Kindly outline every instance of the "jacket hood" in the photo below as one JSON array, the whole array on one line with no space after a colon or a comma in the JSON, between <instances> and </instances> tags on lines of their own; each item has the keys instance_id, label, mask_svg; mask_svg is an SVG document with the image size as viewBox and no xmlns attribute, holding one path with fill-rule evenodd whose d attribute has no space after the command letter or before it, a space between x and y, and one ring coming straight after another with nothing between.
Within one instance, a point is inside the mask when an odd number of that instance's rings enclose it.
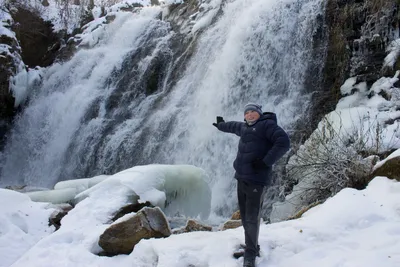
<instances>
[{"instance_id":1,"label":"jacket hood","mask_svg":"<svg viewBox=\"0 0 400 267\"><path fill-rule=\"evenodd\" d=\"M260 117L259 121L264 120L270 119L273 120L277 123L277 118L275 113L271 112L264 112L262 116Z\"/></svg>"}]
</instances>

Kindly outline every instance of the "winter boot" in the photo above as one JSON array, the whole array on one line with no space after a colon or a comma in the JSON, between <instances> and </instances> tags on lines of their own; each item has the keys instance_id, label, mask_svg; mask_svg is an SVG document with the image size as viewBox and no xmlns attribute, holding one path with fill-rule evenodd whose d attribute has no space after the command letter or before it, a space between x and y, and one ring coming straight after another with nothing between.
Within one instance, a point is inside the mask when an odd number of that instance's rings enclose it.
<instances>
[{"instance_id":1,"label":"winter boot","mask_svg":"<svg viewBox=\"0 0 400 267\"><path fill-rule=\"evenodd\" d=\"M245 258L247 257L244 258L243 267L255 267L255 259L253 258Z\"/></svg>"},{"instance_id":2,"label":"winter boot","mask_svg":"<svg viewBox=\"0 0 400 267\"><path fill-rule=\"evenodd\" d=\"M233 255L234 258L239 259L239 258L244 256L246 246L244 244L240 244L240 246L239 250L234 252ZM259 257L260 257L260 247L258 244L257 248L258 248L256 256Z\"/></svg>"}]
</instances>

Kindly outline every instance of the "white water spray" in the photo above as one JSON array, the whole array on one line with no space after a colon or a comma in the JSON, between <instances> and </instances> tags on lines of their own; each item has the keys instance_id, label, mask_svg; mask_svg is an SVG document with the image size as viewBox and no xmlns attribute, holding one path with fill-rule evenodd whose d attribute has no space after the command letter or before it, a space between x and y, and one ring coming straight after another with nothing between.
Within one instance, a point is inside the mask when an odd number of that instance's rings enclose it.
<instances>
[{"instance_id":1,"label":"white water spray","mask_svg":"<svg viewBox=\"0 0 400 267\"><path fill-rule=\"evenodd\" d=\"M236 202L234 190L232 163L236 155L238 138L219 132L211 125L217 115L222 115L227 120L243 120L243 107L248 101L262 104L265 111L276 112L281 126L288 128L298 119L307 106L310 97L304 93L304 84L309 64L312 60L313 36L317 30L316 17L323 14L323 0L234 0L222 2L215 0L209 6L216 10L208 21L211 25L201 35L196 46L196 51L173 88L167 88L168 82L156 93L149 95L137 90L140 86L135 83L143 76L154 58L160 57L159 51L168 52L164 47L171 39L168 23L157 20L157 8L146 8L138 15L126 14L117 17L116 21L106 26L106 32L94 48L79 51L69 62L46 69L43 85L31 99L30 103L15 126L4 153L1 184L9 184L13 181L41 186L51 186L59 179L75 178L118 171L136 164L158 163L177 164L193 164L206 170L212 190L212 209L228 213L235 208ZM146 47L145 38L153 41L147 46L152 47L146 56L139 58L133 77L119 76L125 69L133 67L124 63L129 58L144 52ZM149 39L153 31L160 32Z\"/></svg>"}]
</instances>

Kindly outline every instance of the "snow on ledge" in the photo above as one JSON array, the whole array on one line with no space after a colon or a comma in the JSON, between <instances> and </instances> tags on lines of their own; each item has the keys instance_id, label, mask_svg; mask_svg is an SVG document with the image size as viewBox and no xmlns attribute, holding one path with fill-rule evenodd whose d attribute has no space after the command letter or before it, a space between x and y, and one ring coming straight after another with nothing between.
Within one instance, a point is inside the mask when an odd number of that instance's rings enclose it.
<instances>
[{"instance_id":1,"label":"snow on ledge","mask_svg":"<svg viewBox=\"0 0 400 267\"><path fill-rule=\"evenodd\" d=\"M118 173L110 177L76 196L76 200L80 201L85 198L90 197L100 198L109 192L123 190L125 195L131 199L136 199L140 204L148 201L154 205L160 207L168 215L183 214L187 216L200 216L204 219L209 216L211 208L211 190L206 182L207 176L203 170L194 166L186 165L147 165L143 166L137 166Z\"/></svg>"},{"instance_id":2,"label":"snow on ledge","mask_svg":"<svg viewBox=\"0 0 400 267\"><path fill-rule=\"evenodd\" d=\"M103 202L104 197L116 200L111 209L110 213L123 206L129 203L144 203L147 201L153 205L162 208L165 213L172 216L179 214L191 217L195 217L199 216L204 219L208 218L211 210L211 190L207 183L207 176L204 170L190 165L146 165L144 166L137 166L120 172L111 176L102 175L90 178L71 180L60 182L55 185L54 190L32 192L26 193L33 201L42 202L49 202L55 204L70 202L78 203L88 198L90 202L96 199L96 205Z\"/></svg>"},{"instance_id":3,"label":"snow on ledge","mask_svg":"<svg viewBox=\"0 0 400 267\"><path fill-rule=\"evenodd\" d=\"M393 158L398 157L400 156L400 149L398 149L392 153L386 158L376 163L374 167L373 166L373 171L374 171L380 167L387 161Z\"/></svg>"},{"instance_id":4,"label":"snow on ledge","mask_svg":"<svg viewBox=\"0 0 400 267\"><path fill-rule=\"evenodd\" d=\"M398 57L400 54L400 39L396 39L398 40L394 40L389 46L387 50L389 53L384 60L384 66L388 67L393 68L396 62Z\"/></svg>"}]
</instances>

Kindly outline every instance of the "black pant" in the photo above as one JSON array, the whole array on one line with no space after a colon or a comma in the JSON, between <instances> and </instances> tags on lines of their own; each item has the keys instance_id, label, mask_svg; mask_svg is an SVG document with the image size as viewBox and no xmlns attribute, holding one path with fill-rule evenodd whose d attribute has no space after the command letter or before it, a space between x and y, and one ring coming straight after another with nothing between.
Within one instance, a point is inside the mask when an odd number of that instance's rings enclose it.
<instances>
[{"instance_id":1,"label":"black pant","mask_svg":"<svg viewBox=\"0 0 400 267\"><path fill-rule=\"evenodd\" d=\"M260 221L261 209L262 208L265 191L265 186L239 180L238 179L237 189L238 199L241 218L245 233L245 240L246 248L244 258L254 259L256 257L258 250L258 241Z\"/></svg>"}]
</instances>

